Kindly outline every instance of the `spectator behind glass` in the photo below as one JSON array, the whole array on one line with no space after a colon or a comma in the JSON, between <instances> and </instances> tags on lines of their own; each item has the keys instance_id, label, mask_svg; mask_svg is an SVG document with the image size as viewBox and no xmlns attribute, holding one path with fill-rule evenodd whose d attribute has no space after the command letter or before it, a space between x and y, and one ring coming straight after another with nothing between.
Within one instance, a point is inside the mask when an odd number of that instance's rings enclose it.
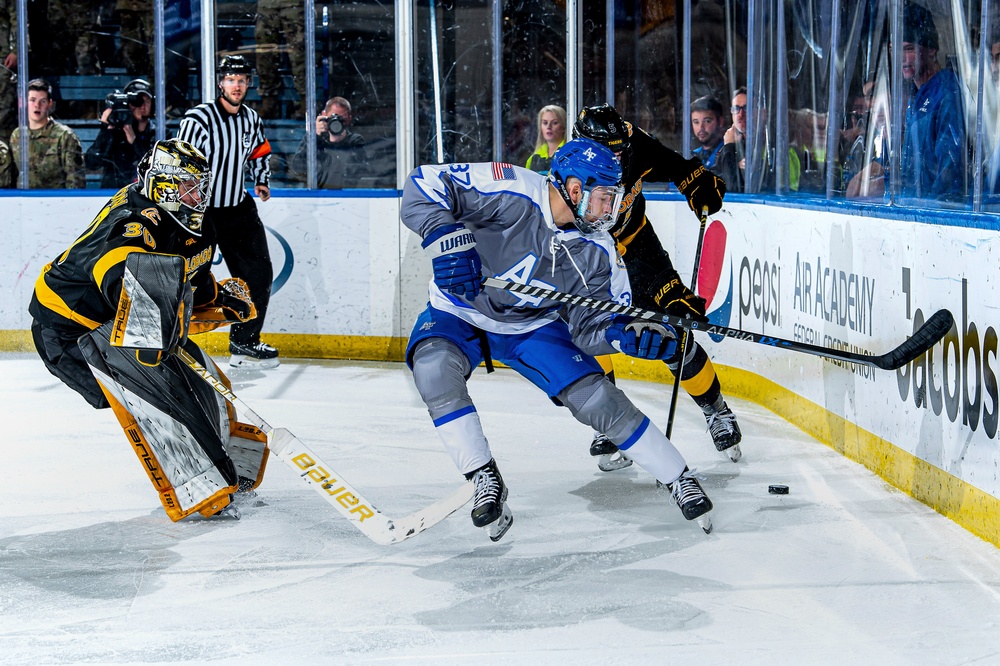
<instances>
[{"instance_id":1,"label":"spectator behind glass","mask_svg":"<svg viewBox=\"0 0 1000 666\"><path fill-rule=\"evenodd\" d=\"M17 4L12 0L0 0L0 139L6 140L18 124L17 93L17 82L16 78L17 64Z\"/></svg>"},{"instance_id":2,"label":"spectator behind glass","mask_svg":"<svg viewBox=\"0 0 1000 666\"><path fill-rule=\"evenodd\" d=\"M745 137L747 122L747 87L740 87L734 92L731 105L733 124L724 134L724 144L717 157L715 172L726 182L728 192L745 192Z\"/></svg>"},{"instance_id":3,"label":"spectator behind glass","mask_svg":"<svg viewBox=\"0 0 1000 666\"><path fill-rule=\"evenodd\" d=\"M16 172L13 161L13 156L7 144L0 140L0 189L12 188L15 184Z\"/></svg>"},{"instance_id":4,"label":"spectator behind glass","mask_svg":"<svg viewBox=\"0 0 1000 666\"><path fill-rule=\"evenodd\" d=\"M993 76L993 80L996 85L1000 85L1000 36L995 36L991 44L991 71Z\"/></svg>"},{"instance_id":5,"label":"spectator behind glass","mask_svg":"<svg viewBox=\"0 0 1000 666\"><path fill-rule=\"evenodd\" d=\"M724 110L721 103L712 96L703 96L691 103L691 115L692 133L698 145L692 150L692 155L700 160L706 168L715 171L719 152L724 144L723 137L724 132L723 125Z\"/></svg>"},{"instance_id":6,"label":"spectator behind glass","mask_svg":"<svg viewBox=\"0 0 1000 666\"><path fill-rule=\"evenodd\" d=\"M328 100L323 110L317 117L315 125L315 138L317 149L317 187L321 189L341 189L354 186L358 179L367 176L366 138L349 129L353 119L350 102L342 97L334 97ZM308 142L313 138L307 135L300 144L290 163L291 171L304 182L307 172L307 158Z\"/></svg>"},{"instance_id":7,"label":"spectator behind glass","mask_svg":"<svg viewBox=\"0 0 1000 666\"><path fill-rule=\"evenodd\" d=\"M555 105L548 105L541 108L538 114L537 125L538 129L534 153L527 159L526 168L540 173L547 174L551 165L552 157L558 148L562 146L566 141L567 113L562 107Z\"/></svg>"},{"instance_id":8,"label":"spectator behind glass","mask_svg":"<svg viewBox=\"0 0 1000 666\"><path fill-rule=\"evenodd\" d=\"M151 149L155 139L155 126L150 119L153 97L150 84L142 79L135 79L126 85L123 93L127 98L129 121L120 126L111 123L111 94L106 108L100 118L102 125L97 137L85 154L86 168L93 170L102 170L101 188L118 189L137 180L136 168L140 159Z\"/></svg>"},{"instance_id":9,"label":"spectator behind glass","mask_svg":"<svg viewBox=\"0 0 1000 666\"><path fill-rule=\"evenodd\" d=\"M954 201L963 201L966 195L967 143L963 102L958 78L953 70L941 68L937 61L939 42L933 16L928 10L909 1L904 8L903 40L901 69L904 80L910 83L910 95L906 110L901 161L902 196Z\"/></svg>"},{"instance_id":10,"label":"spectator behind glass","mask_svg":"<svg viewBox=\"0 0 1000 666\"><path fill-rule=\"evenodd\" d=\"M50 114L54 107L49 83L42 79L34 79L28 83L27 106L29 136L28 151L29 185L30 189L79 189L85 186L81 143L75 133L68 127L51 119ZM20 163L20 127L11 134L11 144L16 164Z\"/></svg>"},{"instance_id":11,"label":"spectator behind glass","mask_svg":"<svg viewBox=\"0 0 1000 666\"><path fill-rule=\"evenodd\" d=\"M789 190L807 193L825 193L825 171L827 114L817 112L808 108L789 110L789 151L788 166Z\"/></svg>"},{"instance_id":12,"label":"spectator behind glass","mask_svg":"<svg viewBox=\"0 0 1000 666\"><path fill-rule=\"evenodd\" d=\"M293 85L298 95L292 114L293 118L303 118L305 114L305 16L304 3L299 0L291 2L287 0L258 0L255 29L258 90L261 100L258 112L263 119L282 118L280 94L283 87L280 73L282 69L282 53L287 54L291 70Z\"/></svg>"},{"instance_id":13,"label":"spectator behind glass","mask_svg":"<svg viewBox=\"0 0 1000 666\"><path fill-rule=\"evenodd\" d=\"M849 179L846 186L846 197L850 199L863 198L883 198L885 190L885 165L888 158L888 135L886 121L888 110L888 98L884 83L878 87L874 78L864 84L862 97L856 97L853 104L856 127L842 132L844 142L851 141L845 148L844 177ZM863 130L857 133L857 127Z\"/></svg>"}]
</instances>

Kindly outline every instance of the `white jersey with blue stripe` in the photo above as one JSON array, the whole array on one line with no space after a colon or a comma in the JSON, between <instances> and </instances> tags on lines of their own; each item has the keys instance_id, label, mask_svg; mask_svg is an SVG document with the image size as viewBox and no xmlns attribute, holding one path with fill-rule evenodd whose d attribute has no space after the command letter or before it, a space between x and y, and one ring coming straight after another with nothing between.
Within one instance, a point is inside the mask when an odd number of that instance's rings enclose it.
<instances>
[{"instance_id":1,"label":"white jersey with blue stripe","mask_svg":"<svg viewBox=\"0 0 1000 666\"><path fill-rule=\"evenodd\" d=\"M631 291L625 268L612 237L606 233L585 236L571 226L561 230L552 220L547 177L523 168L502 163L457 163L417 167L408 177L403 190L401 217L404 224L425 239L436 228L459 223L473 233L483 266L483 274L501 279L630 305ZM514 334L532 331L562 317L568 322L577 345L590 354L615 352L604 340L604 331L611 314L488 288L471 301L440 290L431 280L430 303L436 309L448 312L479 328L493 333Z\"/></svg>"}]
</instances>

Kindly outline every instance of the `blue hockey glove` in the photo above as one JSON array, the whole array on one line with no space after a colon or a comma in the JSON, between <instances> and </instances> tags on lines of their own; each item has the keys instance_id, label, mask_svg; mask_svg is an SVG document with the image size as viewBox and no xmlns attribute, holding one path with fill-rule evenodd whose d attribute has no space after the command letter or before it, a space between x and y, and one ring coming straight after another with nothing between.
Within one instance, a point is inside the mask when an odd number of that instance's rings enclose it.
<instances>
[{"instance_id":1,"label":"blue hockey glove","mask_svg":"<svg viewBox=\"0 0 1000 666\"><path fill-rule=\"evenodd\" d=\"M628 317L614 316L611 324L605 332L605 339L615 348L626 355L651 360L665 360L673 356L677 342L677 335L672 326L645 320L633 320Z\"/></svg>"},{"instance_id":2,"label":"blue hockey glove","mask_svg":"<svg viewBox=\"0 0 1000 666\"><path fill-rule=\"evenodd\" d=\"M482 266L481 260L475 248L476 242L473 234L460 224L454 224L434 229L424 240L421 245L431 253L435 284L443 290L465 298L471 301L481 292Z\"/></svg>"}]
</instances>

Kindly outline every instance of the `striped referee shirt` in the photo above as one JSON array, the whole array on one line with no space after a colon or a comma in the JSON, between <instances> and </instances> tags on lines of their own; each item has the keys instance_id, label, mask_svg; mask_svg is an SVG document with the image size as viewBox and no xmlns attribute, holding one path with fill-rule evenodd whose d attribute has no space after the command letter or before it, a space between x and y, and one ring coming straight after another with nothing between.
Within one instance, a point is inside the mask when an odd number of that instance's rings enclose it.
<instances>
[{"instance_id":1,"label":"striped referee shirt","mask_svg":"<svg viewBox=\"0 0 1000 666\"><path fill-rule=\"evenodd\" d=\"M272 149L263 132L263 125L256 111L242 104L236 114L228 113L218 100L202 103L189 110L181 121L178 138L190 143L204 153L208 159L213 175L213 182L210 203L211 207L231 207L241 202L246 195L245 183L248 174L255 184L268 185L270 176L269 157Z\"/></svg>"}]
</instances>

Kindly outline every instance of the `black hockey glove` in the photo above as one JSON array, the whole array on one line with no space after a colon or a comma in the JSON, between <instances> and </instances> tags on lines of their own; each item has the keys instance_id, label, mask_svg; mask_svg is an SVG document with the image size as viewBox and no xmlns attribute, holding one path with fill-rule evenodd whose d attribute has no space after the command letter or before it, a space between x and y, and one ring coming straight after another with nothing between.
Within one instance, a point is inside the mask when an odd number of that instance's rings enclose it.
<instances>
[{"instance_id":1,"label":"black hockey glove","mask_svg":"<svg viewBox=\"0 0 1000 666\"><path fill-rule=\"evenodd\" d=\"M255 318L257 314L256 309L250 297L249 289L244 281L238 278L228 278L219 283L218 292L212 305L219 308L226 320L236 322L245 322Z\"/></svg>"},{"instance_id":2,"label":"black hockey glove","mask_svg":"<svg viewBox=\"0 0 1000 666\"><path fill-rule=\"evenodd\" d=\"M687 161L685 166L686 172L680 180L675 183L681 193L687 198L689 205L694 212L699 215L704 207L708 207L708 213L713 214L721 209L726 191L726 186L723 180L704 167L700 160L694 158Z\"/></svg>"},{"instance_id":3,"label":"black hockey glove","mask_svg":"<svg viewBox=\"0 0 1000 666\"><path fill-rule=\"evenodd\" d=\"M654 299L657 305L671 315L687 318L702 323L707 323L706 310L706 301L696 295L681 282L680 277L675 274L658 290Z\"/></svg>"}]
</instances>

